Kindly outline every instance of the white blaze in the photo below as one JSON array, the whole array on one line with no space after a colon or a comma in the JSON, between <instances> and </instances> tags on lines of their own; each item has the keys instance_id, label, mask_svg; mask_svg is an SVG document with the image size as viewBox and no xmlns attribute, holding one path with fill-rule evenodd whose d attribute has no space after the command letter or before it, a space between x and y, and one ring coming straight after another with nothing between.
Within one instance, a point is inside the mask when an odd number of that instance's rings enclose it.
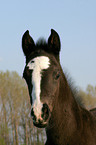
<instances>
[{"instance_id":1,"label":"white blaze","mask_svg":"<svg viewBox=\"0 0 96 145\"><path fill-rule=\"evenodd\" d=\"M41 73L43 69L48 69L49 65L50 65L49 58L45 56L39 56L35 58L30 61L27 66L28 66L30 70L34 70L32 72L32 83L33 87L32 92L32 97L33 103L32 107L34 111L35 116L36 114L36 116L38 120L41 116L42 104L40 100L40 96L41 90L40 86L41 84Z\"/></svg>"}]
</instances>

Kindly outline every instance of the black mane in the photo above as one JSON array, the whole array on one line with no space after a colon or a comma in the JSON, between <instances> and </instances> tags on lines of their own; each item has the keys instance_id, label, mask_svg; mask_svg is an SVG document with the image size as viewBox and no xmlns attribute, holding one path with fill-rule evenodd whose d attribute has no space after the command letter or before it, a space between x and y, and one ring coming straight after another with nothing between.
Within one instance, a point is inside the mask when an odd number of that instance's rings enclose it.
<instances>
[{"instance_id":1,"label":"black mane","mask_svg":"<svg viewBox=\"0 0 96 145\"><path fill-rule=\"evenodd\" d=\"M43 48L49 47L48 46L48 44L44 38L39 38L36 43L36 47L38 47L42 49Z\"/></svg>"},{"instance_id":2,"label":"black mane","mask_svg":"<svg viewBox=\"0 0 96 145\"><path fill-rule=\"evenodd\" d=\"M69 71L64 71L64 73L68 82L68 84L72 93L74 98L75 98L77 103L84 108L85 108L84 102L83 101L79 93L79 89L75 84L74 80L73 79L68 72Z\"/></svg>"}]
</instances>

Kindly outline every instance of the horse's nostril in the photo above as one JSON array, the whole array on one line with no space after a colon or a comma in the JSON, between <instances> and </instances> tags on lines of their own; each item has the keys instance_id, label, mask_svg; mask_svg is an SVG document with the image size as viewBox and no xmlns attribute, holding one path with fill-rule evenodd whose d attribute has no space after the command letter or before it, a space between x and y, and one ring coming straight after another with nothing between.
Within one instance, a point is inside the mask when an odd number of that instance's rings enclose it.
<instances>
[{"instance_id":1,"label":"horse's nostril","mask_svg":"<svg viewBox=\"0 0 96 145\"><path fill-rule=\"evenodd\" d=\"M49 115L49 108L47 104L43 104L42 113L42 118L46 121L48 119Z\"/></svg>"},{"instance_id":2,"label":"horse's nostril","mask_svg":"<svg viewBox=\"0 0 96 145\"><path fill-rule=\"evenodd\" d=\"M31 116L34 116L34 112L32 107L31 114Z\"/></svg>"},{"instance_id":3,"label":"horse's nostril","mask_svg":"<svg viewBox=\"0 0 96 145\"><path fill-rule=\"evenodd\" d=\"M36 117L34 113L34 112L32 107L31 114L31 115L34 121L36 121Z\"/></svg>"},{"instance_id":4,"label":"horse's nostril","mask_svg":"<svg viewBox=\"0 0 96 145\"><path fill-rule=\"evenodd\" d=\"M46 114L48 114L48 105L47 104L43 104L42 112Z\"/></svg>"}]
</instances>

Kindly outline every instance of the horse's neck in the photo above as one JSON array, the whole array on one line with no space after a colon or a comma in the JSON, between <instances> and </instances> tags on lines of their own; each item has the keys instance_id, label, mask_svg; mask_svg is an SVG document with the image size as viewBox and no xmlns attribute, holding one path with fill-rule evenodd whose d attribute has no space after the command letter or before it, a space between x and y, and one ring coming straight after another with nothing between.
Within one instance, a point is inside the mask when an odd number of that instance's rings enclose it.
<instances>
[{"instance_id":1,"label":"horse's neck","mask_svg":"<svg viewBox=\"0 0 96 145\"><path fill-rule=\"evenodd\" d=\"M76 121L76 117L77 115L78 119L80 118L79 107L75 100L69 87L67 83L67 82L66 80L66 84L62 84L60 88L60 92L58 98L58 100L54 106L51 116L48 127L47 128L47 136L49 139L50 140L55 140L57 142L62 142L63 139L64 141L64 136L66 141L67 139L67 137L72 135L71 134L73 133L77 126L75 125L77 125ZM67 86L62 86L65 85ZM76 110L77 112L74 111Z\"/></svg>"}]
</instances>

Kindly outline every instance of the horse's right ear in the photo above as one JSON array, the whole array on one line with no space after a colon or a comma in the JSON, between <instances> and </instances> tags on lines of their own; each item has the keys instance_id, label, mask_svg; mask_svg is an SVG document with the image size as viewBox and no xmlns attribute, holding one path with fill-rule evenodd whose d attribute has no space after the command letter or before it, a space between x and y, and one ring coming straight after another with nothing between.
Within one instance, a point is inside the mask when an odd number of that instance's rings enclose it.
<instances>
[{"instance_id":1,"label":"horse's right ear","mask_svg":"<svg viewBox=\"0 0 96 145\"><path fill-rule=\"evenodd\" d=\"M30 54L34 49L35 45L34 41L30 35L29 36L29 31L27 30L24 34L22 38L22 48L25 56L28 57Z\"/></svg>"},{"instance_id":2,"label":"horse's right ear","mask_svg":"<svg viewBox=\"0 0 96 145\"><path fill-rule=\"evenodd\" d=\"M61 44L60 43L60 38L58 34L55 30L51 29L51 34L48 40L48 45L50 50L54 55L58 56L60 51Z\"/></svg>"}]
</instances>

